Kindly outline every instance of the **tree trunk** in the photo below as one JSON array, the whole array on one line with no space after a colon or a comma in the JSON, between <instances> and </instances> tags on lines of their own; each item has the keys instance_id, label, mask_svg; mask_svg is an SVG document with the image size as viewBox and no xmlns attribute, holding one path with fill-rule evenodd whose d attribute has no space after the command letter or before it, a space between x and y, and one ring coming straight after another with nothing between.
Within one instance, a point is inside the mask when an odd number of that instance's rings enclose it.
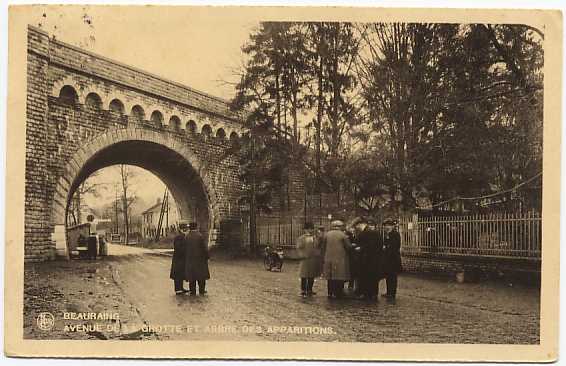
<instances>
[{"instance_id":1,"label":"tree trunk","mask_svg":"<svg viewBox=\"0 0 566 366\"><path fill-rule=\"evenodd\" d=\"M257 242L256 219L257 215L256 204L256 175L255 152L255 137L253 133L255 127L255 123L254 121L251 127L251 132L250 139L251 144L250 148L251 152L251 180L250 203L250 225L249 229L250 241L250 249L252 253L256 254Z\"/></svg>"},{"instance_id":2,"label":"tree trunk","mask_svg":"<svg viewBox=\"0 0 566 366\"><path fill-rule=\"evenodd\" d=\"M129 226L128 203L128 198L127 194L128 184L128 180L127 171L124 165L121 165L121 169L122 191L123 189L122 200L123 211L125 238L125 244L128 244L129 240Z\"/></svg>"},{"instance_id":3,"label":"tree trunk","mask_svg":"<svg viewBox=\"0 0 566 366\"><path fill-rule=\"evenodd\" d=\"M334 48L332 58L333 65L332 66L332 75L331 79L333 92L332 109L332 114L331 112L332 120L332 130L331 135L332 139L331 144L330 153L333 158L336 158L338 155L339 137L339 126L338 115L340 92L340 82L338 78L338 40L339 26L337 23L334 27L333 42Z\"/></svg>"},{"instance_id":4,"label":"tree trunk","mask_svg":"<svg viewBox=\"0 0 566 366\"><path fill-rule=\"evenodd\" d=\"M321 181L321 131L323 112L323 60L319 52L319 64L317 69L318 79L318 101L317 108L316 131L316 136L315 140L316 146L316 177L315 182L319 195L319 209L322 209L322 193L320 181ZM322 39L319 39L319 42L322 42Z\"/></svg>"},{"instance_id":5,"label":"tree trunk","mask_svg":"<svg viewBox=\"0 0 566 366\"><path fill-rule=\"evenodd\" d=\"M297 97L297 90L296 86L293 86L292 95L291 112L293 120L293 126L294 142L298 144L299 143L298 130L297 107L298 109L297 102L298 104ZM293 70L293 81L295 77L294 67Z\"/></svg>"},{"instance_id":6,"label":"tree trunk","mask_svg":"<svg viewBox=\"0 0 566 366\"><path fill-rule=\"evenodd\" d=\"M129 219L126 195L124 195L123 198L123 213L124 225L125 243L126 245L129 241Z\"/></svg>"}]
</instances>

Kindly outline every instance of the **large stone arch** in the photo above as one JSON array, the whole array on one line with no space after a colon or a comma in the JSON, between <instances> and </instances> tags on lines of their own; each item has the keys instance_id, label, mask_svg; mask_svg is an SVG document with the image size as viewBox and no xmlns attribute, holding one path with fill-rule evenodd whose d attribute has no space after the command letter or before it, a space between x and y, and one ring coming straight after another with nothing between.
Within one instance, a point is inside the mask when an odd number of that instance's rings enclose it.
<instances>
[{"instance_id":1,"label":"large stone arch","mask_svg":"<svg viewBox=\"0 0 566 366\"><path fill-rule=\"evenodd\" d=\"M127 128L119 128L105 131L77 150L68 161L56 185L51 212L51 217L54 228L52 239L56 244L57 252L62 255L67 255L66 230L66 212L72 195L79 184L87 178L94 171L103 167L120 163L138 165L154 173L169 187L176 202L185 202L202 190L207 206L209 240L211 239L220 219L219 204L219 197L215 190L213 180L205 166L190 148L186 142L172 134L167 134L141 128L131 127ZM170 172L172 168L161 168L162 162L157 161L154 166L149 162L145 165L135 160L121 160L118 152L134 147L139 150L147 147L162 152L171 158L178 158L180 166L186 171L179 179L187 178L187 184L194 183L193 188L186 187ZM182 204L181 216L185 218L188 214L188 206ZM114 160L110 157L118 155ZM193 180L188 176L195 176ZM188 169L192 169L189 175Z\"/></svg>"},{"instance_id":2,"label":"large stone arch","mask_svg":"<svg viewBox=\"0 0 566 366\"><path fill-rule=\"evenodd\" d=\"M210 218L214 243L230 245L247 240L238 234L237 225L242 223L241 197L245 188L240 179L238 159L233 148L246 130L240 112L235 112L226 101L154 75L88 52L55 39L39 29L29 26L28 31L27 58L26 169L25 190L24 249L25 261L40 261L55 258L55 242L60 249L65 247L65 220L68 198L74 187L86 174L82 170L93 156L133 141L157 144L160 155L166 149L185 162L198 177L207 205L206 211ZM231 139L205 138L199 133L206 124L215 131L222 128ZM89 108L84 102L89 93L96 93L101 99L102 109ZM153 110L159 110L164 116L162 126L151 125L147 120ZM144 110L145 117L139 122L130 113L137 104ZM172 115L176 115L181 121L180 131L166 126ZM291 200L299 210L303 194L293 188ZM72 103L61 97L61 88L72 92ZM176 186L171 195L183 195L183 187ZM159 177L169 186L166 181L171 178L167 173ZM157 156L155 165L161 161Z\"/></svg>"}]
</instances>

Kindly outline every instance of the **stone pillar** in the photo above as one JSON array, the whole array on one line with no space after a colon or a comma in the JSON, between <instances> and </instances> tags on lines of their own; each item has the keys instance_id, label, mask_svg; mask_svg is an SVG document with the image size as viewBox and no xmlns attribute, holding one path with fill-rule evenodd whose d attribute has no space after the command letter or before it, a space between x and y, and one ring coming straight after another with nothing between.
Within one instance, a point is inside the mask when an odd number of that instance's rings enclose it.
<instances>
[{"instance_id":1,"label":"stone pillar","mask_svg":"<svg viewBox=\"0 0 566 366\"><path fill-rule=\"evenodd\" d=\"M69 258L69 256L66 238L66 229L65 225L54 225L54 231L52 234L51 239L55 244L56 257L63 257L67 259Z\"/></svg>"},{"instance_id":2,"label":"stone pillar","mask_svg":"<svg viewBox=\"0 0 566 366\"><path fill-rule=\"evenodd\" d=\"M49 138L46 133L48 124L47 120L49 88L48 83L49 49L49 36L43 31L30 27L28 33L27 88L26 123L26 165L25 188L25 229L24 240L25 262L50 260L54 255L55 247L51 239L53 227L50 215L52 198L53 180L50 173L47 169L48 164Z\"/></svg>"}]
</instances>

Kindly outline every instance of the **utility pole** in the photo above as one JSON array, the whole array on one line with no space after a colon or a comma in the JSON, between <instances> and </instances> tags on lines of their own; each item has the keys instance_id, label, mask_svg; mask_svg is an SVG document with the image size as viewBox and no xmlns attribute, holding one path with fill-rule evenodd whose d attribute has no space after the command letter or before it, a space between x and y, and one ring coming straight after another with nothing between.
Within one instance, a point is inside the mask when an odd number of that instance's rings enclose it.
<instances>
[{"instance_id":1,"label":"utility pole","mask_svg":"<svg viewBox=\"0 0 566 366\"><path fill-rule=\"evenodd\" d=\"M167 236L167 234L169 229L169 210L170 206L169 205L169 200L167 195L166 212L166 228L165 232Z\"/></svg>"},{"instance_id":2,"label":"utility pole","mask_svg":"<svg viewBox=\"0 0 566 366\"><path fill-rule=\"evenodd\" d=\"M167 209L168 211L168 189L166 188L164 193L163 200L161 204L160 216L159 218L158 225L155 238L155 242L157 242L161 236L161 232L163 228L163 219Z\"/></svg>"}]
</instances>

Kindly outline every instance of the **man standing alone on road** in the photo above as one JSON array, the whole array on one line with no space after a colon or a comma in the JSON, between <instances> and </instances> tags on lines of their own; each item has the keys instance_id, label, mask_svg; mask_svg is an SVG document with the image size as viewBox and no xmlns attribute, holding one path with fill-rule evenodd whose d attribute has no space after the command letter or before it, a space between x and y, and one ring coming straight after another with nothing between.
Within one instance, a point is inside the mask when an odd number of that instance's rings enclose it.
<instances>
[{"instance_id":1,"label":"man standing alone on road","mask_svg":"<svg viewBox=\"0 0 566 366\"><path fill-rule=\"evenodd\" d=\"M183 288L183 282L185 275L185 271L186 251L187 243L185 234L186 234L188 227L186 222L181 221L179 224L179 234L174 238L173 245L174 248L170 273L170 278L173 279L175 292L178 295L188 292L189 291Z\"/></svg>"},{"instance_id":2,"label":"man standing alone on road","mask_svg":"<svg viewBox=\"0 0 566 366\"><path fill-rule=\"evenodd\" d=\"M397 280L398 274L402 269L400 251L400 234L396 229L395 231L396 223L393 219L386 219L383 223L384 228L383 259L382 269L386 280L387 292L384 296L391 301L395 300L397 288Z\"/></svg>"},{"instance_id":3,"label":"man standing alone on road","mask_svg":"<svg viewBox=\"0 0 566 366\"><path fill-rule=\"evenodd\" d=\"M196 222L191 222L189 225L189 231L187 235L187 246L185 262L185 280L189 281L190 295L196 295L196 287L198 281L198 288L200 296L206 294L206 280L210 278L208 263L209 256L207 244L205 239L197 230L197 226Z\"/></svg>"}]
</instances>

